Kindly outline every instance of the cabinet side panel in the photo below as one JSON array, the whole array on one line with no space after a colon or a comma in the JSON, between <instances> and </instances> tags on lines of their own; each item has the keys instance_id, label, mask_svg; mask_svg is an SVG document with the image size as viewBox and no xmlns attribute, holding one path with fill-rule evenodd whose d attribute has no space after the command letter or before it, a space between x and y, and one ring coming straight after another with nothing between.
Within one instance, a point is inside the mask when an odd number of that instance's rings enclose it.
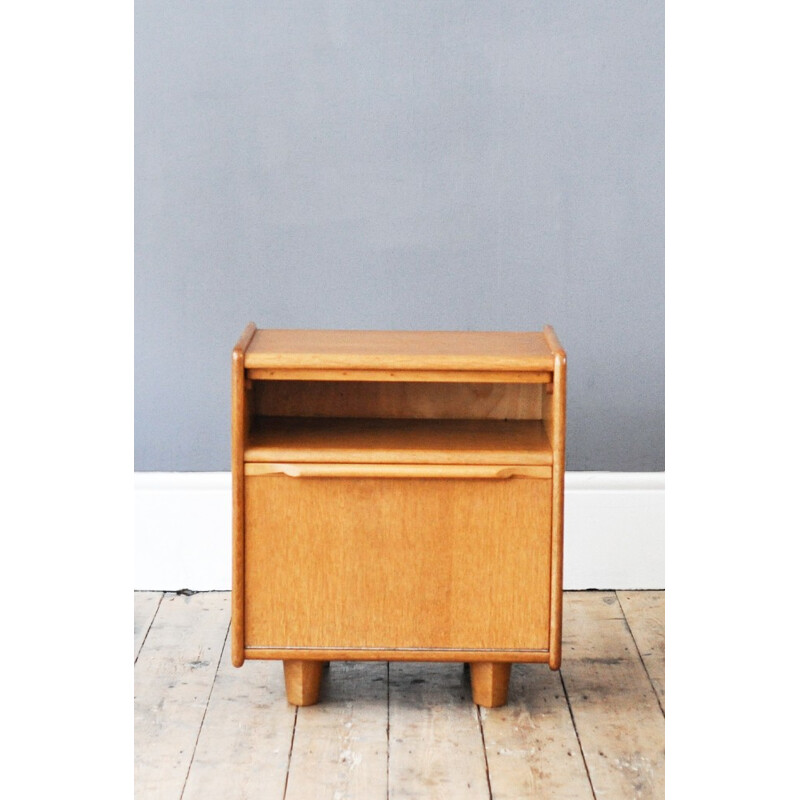
<instances>
[{"instance_id":1,"label":"cabinet side panel","mask_svg":"<svg viewBox=\"0 0 800 800\"><path fill-rule=\"evenodd\" d=\"M244 659L244 636L243 632L244 604L243 582L244 576L244 451L246 434L249 423L245 383L244 354L256 331L255 324L249 323L232 352L231 387L231 456L232 478L232 593L231 616L231 655L234 665L241 666Z\"/></svg>"},{"instance_id":2,"label":"cabinet side panel","mask_svg":"<svg viewBox=\"0 0 800 800\"><path fill-rule=\"evenodd\" d=\"M545 388L543 396L543 423L553 451L552 510L552 551L553 555L551 585L550 659L549 664L552 669L559 669L561 660L562 611L563 589L563 511L565 456L566 412L566 357L561 349L555 356L553 383Z\"/></svg>"},{"instance_id":3,"label":"cabinet side panel","mask_svg":"<svg viewBox=\"0 0 800 800\"><path fill-rule=\"evenodd\" d=\"M244 449L246 415L244 392L244 374L241 362L234 353L232 373L232 413L231 417L232 431L231 437L232 445L232 587L231 610L231 655L234 665L241 666L244 658L243 618L244 612L244 598L243 589L244 567Z\"/></svg>"},{"instance_id":4,"label":"cabinet side panel","mask_svg":"<svg viewBox=\"0 0 800 800\"><path fill-rule=\"evenodd\" d=\"M508 383L434 383L338 381L253 381L253 409L255 414L267 416L373 417L384 418L440 419L542 419L542 384Z\"/></svg>"},{"instance_id":5,"label":"cabinet side panel","mask_svg":"<svg viewBox=\"0 0 800 800\"><path fill-rule=\"evenodd\" d=\"M533 478L454 480L374 478L359 479L256 476L246 478L245 644L250 647L393 648L515 649L546 650L549 642L551 481Z\"/></svg>"}]
</instances>

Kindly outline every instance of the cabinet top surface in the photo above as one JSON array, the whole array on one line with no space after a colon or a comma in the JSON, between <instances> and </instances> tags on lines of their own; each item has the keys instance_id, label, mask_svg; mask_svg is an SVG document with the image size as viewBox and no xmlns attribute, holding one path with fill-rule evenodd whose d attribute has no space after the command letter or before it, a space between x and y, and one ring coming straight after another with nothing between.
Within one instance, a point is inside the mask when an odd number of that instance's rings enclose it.
<instances>
[{"instance_id":1,"label":"cabinet top surface","mask_svg":"<svg viewBox=\"0 0 800 800\"><path fill-rule=\"evenodd\" d=\"M551 328L540 332L361 331L323 330L281 330L257 329L244 350L244 367L251 368L378 369L476 369L552 370L556 353L563 353Z\"/></svg>"}]
</instances>

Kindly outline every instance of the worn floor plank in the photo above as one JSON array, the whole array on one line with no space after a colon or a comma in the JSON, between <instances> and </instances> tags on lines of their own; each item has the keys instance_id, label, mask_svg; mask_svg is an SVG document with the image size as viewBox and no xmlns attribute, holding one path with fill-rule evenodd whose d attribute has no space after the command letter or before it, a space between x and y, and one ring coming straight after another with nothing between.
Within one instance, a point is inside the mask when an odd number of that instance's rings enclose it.
<instances>
[{"instance_id":1,"label":"worn floor plank","mask_svg":"<svg viewBox=\"0 0 800 800\"><path fill-rule=\"evenodd\" d=\"M546 664L515 664L512 669L507 706L493 709L480 709L493 800L516 800L533 797L555 800L592 800L592 789L583 760L559 673L551 671Z\"/></svg>"},{"instance_id":2,"label":"worn floor plank","mask_svg":"<svg viewBox=\"0 0 800 800\"><path fill-rule=\"evenodd\" d=\"M389 664L389 799L422 798L426 800L451 800L455 798L490 798L481 732L476 706L472 703L468 675L461 664L396 663Z\"/></svg>"},{"instance_id":3,"label":"worn floor plank","mask_svg":"<svg viewBox=\"0 0 800 800\"><path fill-rule=\"evenodd\" d=\"M230 593L203 593L190 596L165 594L134 669L134 746L135 750L134 779L135 797L144 800L178 800L183 789L217 669L230 617Z\"/></svg>"},{"instance_id":4,"label":"worn floor plank","mask_svg":"<svg viewBox=\"0 0 800 800\"><path fill-rule=\"evenodd\" d=\"M333 663L323 678L321 705L296 710L286 702L281 662L248 661L241 669L232 668L227 641L230 593L203 593L192 596L135 592L134 643L139 655L135 668L135 793L140 799L259 798L296 800L323 798L521 798L526 797L591 799L590 775L596 800L626 798L662 800L664 789L663 691L663 592L566 592L563 679L570 705L566 704L560 676L543 665L514 665L507 707L478 711L471 701L468 675L459 664Z\"/></svg>"},{"instance_id":5,"label":"worn floor plank","mask_svg":"<svg viewBox=\"0 0 800 800\"><path fill-rule=\"evenodd\" d=\"M617 592L618 598L651 682L659 700L662 713L665 709L665 593L661 591L633 591L631 592Z\"/></svg>"},{"instance_id":6,"label":"worn floor plank","mask_svg":"<svg viewBox=\"0 0 800 800\"><path fill-rule=\"evenodd\" d=\"M386 662L355 663L351 662L333 662L323 676L319 705L298 708L286 800L308 800L312 798L330 798L334 800L370 800L387 797L387 767L388 671Z\"/></svg>"},{"instance_id":7,"label":"worn floor plank","mask_svg":"<svg viewBox=\"0 0 800 800\"><path fill-rule=\"evenodd\" d=\"M564 604L564 640L562 674L573 716L596 798L659 800L664 797L664 718L615 594L611 592L565 593Z\"/></svg>"},{"instance_id":8,"label":"worn floor plank","mask_svg":"<svg viewBox=\"0 0 800 800\"><path fill-rule=\"evenodd\" d=\"M248 661L240 668L233 667L230 654L230 640L228 636L210 697L182 800L246 800L254 798L281 800L286 783L296 710L285 701L282 661Z\"/></svg>"},{"instance_id":9,"label":"worn floor plank","mask_svg":"<svg viewBox=\"0 0 800 800\"><path fill-rule=\"evenodd\" d=\"M134 661L137 659L163 595L163 592L137 591L134 595Z\"/></svg>"}]
</instances>

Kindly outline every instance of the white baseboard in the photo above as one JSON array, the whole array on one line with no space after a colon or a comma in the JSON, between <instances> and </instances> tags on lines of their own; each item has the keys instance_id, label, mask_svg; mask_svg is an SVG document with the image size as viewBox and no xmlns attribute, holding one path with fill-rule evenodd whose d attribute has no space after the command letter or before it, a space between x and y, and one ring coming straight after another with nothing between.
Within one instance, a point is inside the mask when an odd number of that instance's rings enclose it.
<instances>
[{"instance_id":1,"label":"white baseboard","mask_svg":"<svg viewBox=\"0 0 800 800\"><path fill-rule=\"evenodd\" d=\"M665 473L566 472L565 481L565 522L564 589L663 589L665 585L664 548L665 522ZM229 590L231 585L231 478L229 472L157 473L135 472L135 590Z\"/></svg>"},{"instance_id":2,"label":"white baseboard","mask_svg":"<svg viewBox=\"0 0 800 800\"><path fill-rule=\"evenodd\" d=\"M564 543L564 589L665 589L665 475L658 473L567 472L565 478Z\"/></svg>"}]
</instances>

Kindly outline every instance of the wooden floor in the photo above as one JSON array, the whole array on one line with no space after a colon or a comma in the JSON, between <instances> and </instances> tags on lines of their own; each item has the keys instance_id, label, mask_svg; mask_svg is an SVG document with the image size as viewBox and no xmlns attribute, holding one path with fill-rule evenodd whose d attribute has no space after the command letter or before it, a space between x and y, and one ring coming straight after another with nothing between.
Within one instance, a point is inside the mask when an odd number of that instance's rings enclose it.
<instances>
[{"instance_id":1,"label":"wooden floor","mask_svg":"<svg viewBox=\"0 0 800 800\"><path fill-rule=\"evenodd\" d=\"M230 593L219 592L189 594L135 592L135 798L234 800L238 798L288 799L432 798L547 798L615 800L664 797L664 592L567 592L564 603L564 656L561 672L551 672L546 665L514 665L507 707L480 710L471 701L467 674L459 664L333 662L324 677L320 705L296 709L285 702L281 662L246 662L241 669L232 668L229 649Z\"/></svg>"}]
</instances>

